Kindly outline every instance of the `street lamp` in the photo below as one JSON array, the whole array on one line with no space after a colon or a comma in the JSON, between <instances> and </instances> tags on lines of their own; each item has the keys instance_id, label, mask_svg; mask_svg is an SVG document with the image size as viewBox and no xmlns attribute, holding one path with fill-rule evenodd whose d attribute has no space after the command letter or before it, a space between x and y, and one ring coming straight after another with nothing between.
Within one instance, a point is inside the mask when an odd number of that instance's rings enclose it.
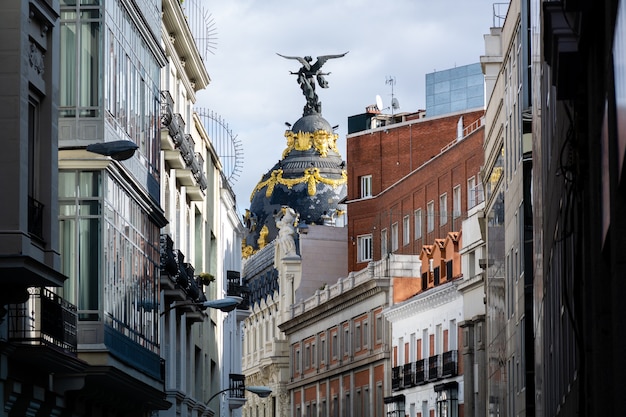
<instances>
[{"instance_id":1,"label":"street lamp","mask_svg":"<svg viewBox=\"0 0 626 417\"><path fill-rule=\"evenodd\" d=\"M119 161L123 161L131 158L134 154L136 149L138 149L138 145L129 140L118 140L109 142L89 144L86 148L87 151L105 156L109 156L113 159Z\"/></svg>"},{"instance_id":2,"label":"street lamp","mask_svg":"<svg viewBox=\"0 0 626 417\"><path fill-rule=\"evenodd\" d=\"M162 316L173 309L181 307L191 306L195 306L203 308L211 308L218 309L224 312L229 312L235 309L243 300L243 298L238 296L228 296L224 298L216 300L210 300L202 302L185 302L168 306L165 310L159 314Z\"/></svg>"},{"instance_id":3,"label":"street lamp","mask_svg":"<svg viewBox=\"0 0 626 417\"><path fill-rule=\"evenodd\" d=\"M267 387L259 386L247 386L243 388L247 391L251 392L262 398L266 398L272 393L272 389ZM240 387L230 387L217 392L209 398L209 399L206 403L207 406L213 399L219 395L228 391L239 390L242 388Z\"/></svg>"}]
</instances>

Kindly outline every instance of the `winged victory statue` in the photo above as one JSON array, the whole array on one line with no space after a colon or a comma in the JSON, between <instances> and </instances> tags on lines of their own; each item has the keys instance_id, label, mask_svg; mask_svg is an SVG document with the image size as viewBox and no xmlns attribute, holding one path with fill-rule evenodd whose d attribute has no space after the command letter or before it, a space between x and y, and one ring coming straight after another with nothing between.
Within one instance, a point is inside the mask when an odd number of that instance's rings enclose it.
<instances>
[{"instance_id":1,"label":"winged victory statue","mask_svg":"<svg viewBox=\"0 0 626 417\"><path fill-rule=\"evenodd\" d=\"M298 57L281 55L277 53L277 55L287 59L293 59L300 62L303 66L296 72L291 72L291 74L297 75L297 80L306 99L306 104L304 108L304 115L315 113L321 114L321 104L316 93L316 82L322 88L328 88L328 83L325 78L331 72L325 73L320 70L325 62L330 59L339 58L345 56L348 52L341 54L318 56L316 62L312 64L313 60L311 56Z\"/></svg>"}]
</instances>

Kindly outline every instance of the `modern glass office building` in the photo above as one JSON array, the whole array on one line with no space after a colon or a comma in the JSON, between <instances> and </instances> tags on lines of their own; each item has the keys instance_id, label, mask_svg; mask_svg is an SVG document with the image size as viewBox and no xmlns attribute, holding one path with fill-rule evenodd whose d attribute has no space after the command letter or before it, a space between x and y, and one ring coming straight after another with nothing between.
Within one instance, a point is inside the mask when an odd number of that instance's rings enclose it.
<instances>
[{"instance_id":1,"label":"modern glass office building","mask_svg":"<svg viewBox=\"0 0 626 417\"><path fill-rule=\"evenodd\" d=\"M429 117L484 107L484 77L480 63L476 63L434 72L426 74L426 115Z\"/></svg>"}]
</instances>

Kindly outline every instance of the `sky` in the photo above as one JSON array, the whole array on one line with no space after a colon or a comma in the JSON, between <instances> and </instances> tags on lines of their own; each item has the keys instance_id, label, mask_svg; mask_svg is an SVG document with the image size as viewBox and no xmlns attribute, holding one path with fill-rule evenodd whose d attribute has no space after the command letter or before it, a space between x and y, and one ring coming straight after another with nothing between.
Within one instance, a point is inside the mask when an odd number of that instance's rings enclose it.
<instances>
[{"instance_id":1,"label":"sky","mask_svg":"<svg viewBox=\"0 0 626 417\"><path fill-rule=\"evenodd\" d=\"M322 116L333 126L338 125L338 149L346 160L347 117L364 113L367 106L376 103L376 96L380 95L384 107L390 106L393 94L401 107L393 112L412 112L425 108L425 74L479 62L484 52L484 35L489 33L494 21L494 3L484 0L389 0L381 3L368 0L319 0L306 2L281 0L244 0L212 1L204 0L202 4L212 25L211 41L215 44L204 59L212 83L198 94L196 106L215 112L225 121L242 149L242 169L232 186L237 198L237 210L241 213L249 207L251 192L264 174L279 160L286 145L285 122L293 123L301 117L305 99L294 74L302 66L298 61L279 57L277 53L288 56L312 57L349 52L343 58L327 60L323 67L329 87L325 89L317 87L316 91L322 104Z\"/></svg>"}]
</instances>

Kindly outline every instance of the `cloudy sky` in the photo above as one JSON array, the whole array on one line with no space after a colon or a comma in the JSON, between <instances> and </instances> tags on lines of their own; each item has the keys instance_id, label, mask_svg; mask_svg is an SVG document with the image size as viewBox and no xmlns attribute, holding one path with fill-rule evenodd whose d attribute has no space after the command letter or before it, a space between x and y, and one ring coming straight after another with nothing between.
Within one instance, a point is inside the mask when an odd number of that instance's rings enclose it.
<instances>
[{"instance_id":1,"label":"cloudy sky","mask_svg":"<svg viewBox=\"0 0 626 417\"><path fill-rule=\"evenodd\" d=\"M250 193L262 176L279 160L286 145L284 135L286 121L292 124L301 117L305 99L293 74L301 67L298 61L281 58L277 54L292 56L316 56L349 52L344 58L327 60L323 68L330 88L316 90L322 105L322 115L332 126L338 125L338 145L344 159L348 117L363 113L366 106L376 102L376 94L381 96L385 108L391 104L392 89L387 80L394 77L393 94L400 104L399 112L411 112L425 108L425 74L477 62L484 53L484 38L494 21L494 3L486 0L392 0L381 2L362 0L319 0L306 2L281 0L247 0L207 1L203 2L214 24L215 50L205 58L212 84L198 94L197 106L215 111L227 122L243 149L243 168L233 187L237 197L237 207L240 212L249 207Z\"/></svg>"}]
</instances>

